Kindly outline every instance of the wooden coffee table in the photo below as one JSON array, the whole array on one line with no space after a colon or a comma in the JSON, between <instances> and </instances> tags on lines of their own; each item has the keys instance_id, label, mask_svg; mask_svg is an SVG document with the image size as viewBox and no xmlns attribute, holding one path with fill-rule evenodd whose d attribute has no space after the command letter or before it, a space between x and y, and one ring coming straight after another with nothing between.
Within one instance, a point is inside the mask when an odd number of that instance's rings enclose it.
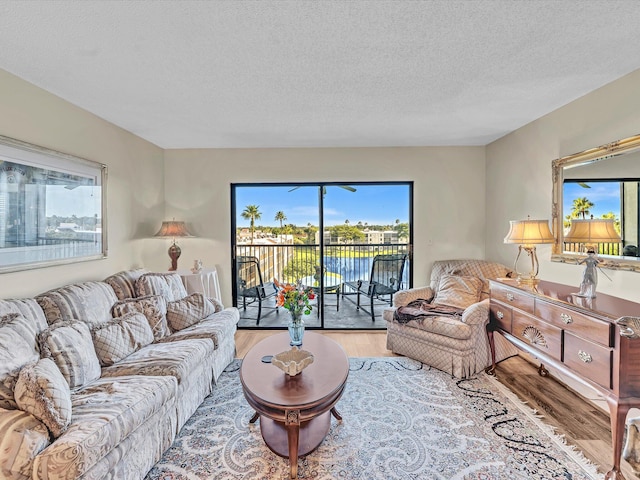
<instances>
[{"instance_id":1,"label":"wooden coffee table","mask_svg":"<svg viewBox=\"0 0 640 480\"><path fill-rule=\"evenodd\" d=\"M331 413L338 420L343 419L334 407L344 391L349 371L349 363L347 355L340 345L323 335L306 331L302 348L314 354L314 362L293 378L272 364L261 362L264 356L273 355L290 349L288 333L275 334L256 344L244 357L240 371L240 377L245 397L256 413L251 420L251 424L259 418L261 432L266 445L277 455L290 459L290 478L297 478L298 457L310 453L320 445L330 428Z\"/></svg>"}]
</instances>

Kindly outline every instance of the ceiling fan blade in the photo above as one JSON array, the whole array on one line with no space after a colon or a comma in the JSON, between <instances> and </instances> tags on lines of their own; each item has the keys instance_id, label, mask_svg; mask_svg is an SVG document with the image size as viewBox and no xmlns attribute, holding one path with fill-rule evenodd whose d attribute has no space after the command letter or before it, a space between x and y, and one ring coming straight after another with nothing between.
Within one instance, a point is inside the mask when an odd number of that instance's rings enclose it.
<instances>
[{"instance_id":1,"label":"ceiling fan blade","mask_svg":"<svg viewBox=\"0 0 640 480\"><path fill-rule=\"evenodd\" d=\"M291 188L293 189L288 190L288 192L291 192L300 188L300 186L296 186L296 187Z\"/></svg>"},{"instance_id":2,"label":"ceiling fan blade","mask_svg":"<svg viewBox=\"0 0 640 480\"><path fill-rule=\"evenodd\" d=\"M592 188L587 184L582 182L578 182L578 185L584 188Z\"/></svg>"},{"instance_id":3,"label":"ceiling fan blade","mask_svg":"<svg viewBox=\"0 0 640 480\"><path fill-rule=\"evenodd\" d=\"M349 191L352 192L356 192L356 188L352 187L353 186L343 185L339 185L339 187Z\"/></svg>"}]
</instances>

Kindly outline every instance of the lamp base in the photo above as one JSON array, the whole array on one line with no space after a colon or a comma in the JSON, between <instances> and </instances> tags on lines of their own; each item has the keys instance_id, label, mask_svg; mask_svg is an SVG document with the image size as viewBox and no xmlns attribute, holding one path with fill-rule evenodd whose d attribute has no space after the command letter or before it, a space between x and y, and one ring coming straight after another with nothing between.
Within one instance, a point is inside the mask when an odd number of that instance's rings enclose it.
<instances>
[{"instance_id":1,"label":"lamp base","mask_svg":"<svg viewBox=\"0 0 640 480\"><path fill-rule=\"evenodd\" d=\"M532 286L538 285L538 284L541 280L535 277L518 276L516 281L520 284L527 285L534 285Z\"/></svg>"},{"instance_id":2,"label":"lamp base","mask_svg":"<svg viewBox=\"0 0 640 480\"><path fill-rule=\"evenodd\" d=\"M168 251L169 256L171 260L171 265L168 270L171 271L176 271L178 266L178 258L179 258L181 254L181 250L179 246L174 242L170 247Z\"/></svg>"}]
</instances>

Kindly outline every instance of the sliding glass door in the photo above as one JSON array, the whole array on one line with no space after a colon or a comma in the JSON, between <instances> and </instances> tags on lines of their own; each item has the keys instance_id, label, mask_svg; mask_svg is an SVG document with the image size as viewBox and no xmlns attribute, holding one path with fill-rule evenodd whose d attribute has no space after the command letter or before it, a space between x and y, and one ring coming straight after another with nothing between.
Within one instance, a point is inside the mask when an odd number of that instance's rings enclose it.
<instances>
[{"instance_id":1,"label":"sliding glass door","mask_svg":"<svg viewBox=\"0 0 640 480\"><path fill-rule=\"evenodd\" d=\"M304 317L307 328L358 329L386 328L381 312L389 303L394 291L411 286L412 202L412 182L361 183L275 184L232 184L232 245L234 297L242 315L239 327L283 328L288 323L288 312L276 305L278 284L289 283L312 288L316 296L311 314Z\"/></svg>"}]
</instances>

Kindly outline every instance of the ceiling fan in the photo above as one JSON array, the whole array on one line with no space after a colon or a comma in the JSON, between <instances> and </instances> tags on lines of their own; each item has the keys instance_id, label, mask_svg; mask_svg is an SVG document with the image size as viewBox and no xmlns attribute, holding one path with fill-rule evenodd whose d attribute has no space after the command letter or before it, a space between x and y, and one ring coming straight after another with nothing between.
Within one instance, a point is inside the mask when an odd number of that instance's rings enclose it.
<instances>
[{"instance_id":1,"label":"ceiling fan","mask_svg":"<svg viewBox=\"0 0 640 480\"><path fill-rule=\"evenodd\" d=\"M357 188L347 185L334 185L340 188L342 188L351 192L356 192ZM322 186L322 194L326 196L326 186ZM291 192L300 188L301 188L301 186L297 186L287 191Z\"/></svg>"}]
</instances>

